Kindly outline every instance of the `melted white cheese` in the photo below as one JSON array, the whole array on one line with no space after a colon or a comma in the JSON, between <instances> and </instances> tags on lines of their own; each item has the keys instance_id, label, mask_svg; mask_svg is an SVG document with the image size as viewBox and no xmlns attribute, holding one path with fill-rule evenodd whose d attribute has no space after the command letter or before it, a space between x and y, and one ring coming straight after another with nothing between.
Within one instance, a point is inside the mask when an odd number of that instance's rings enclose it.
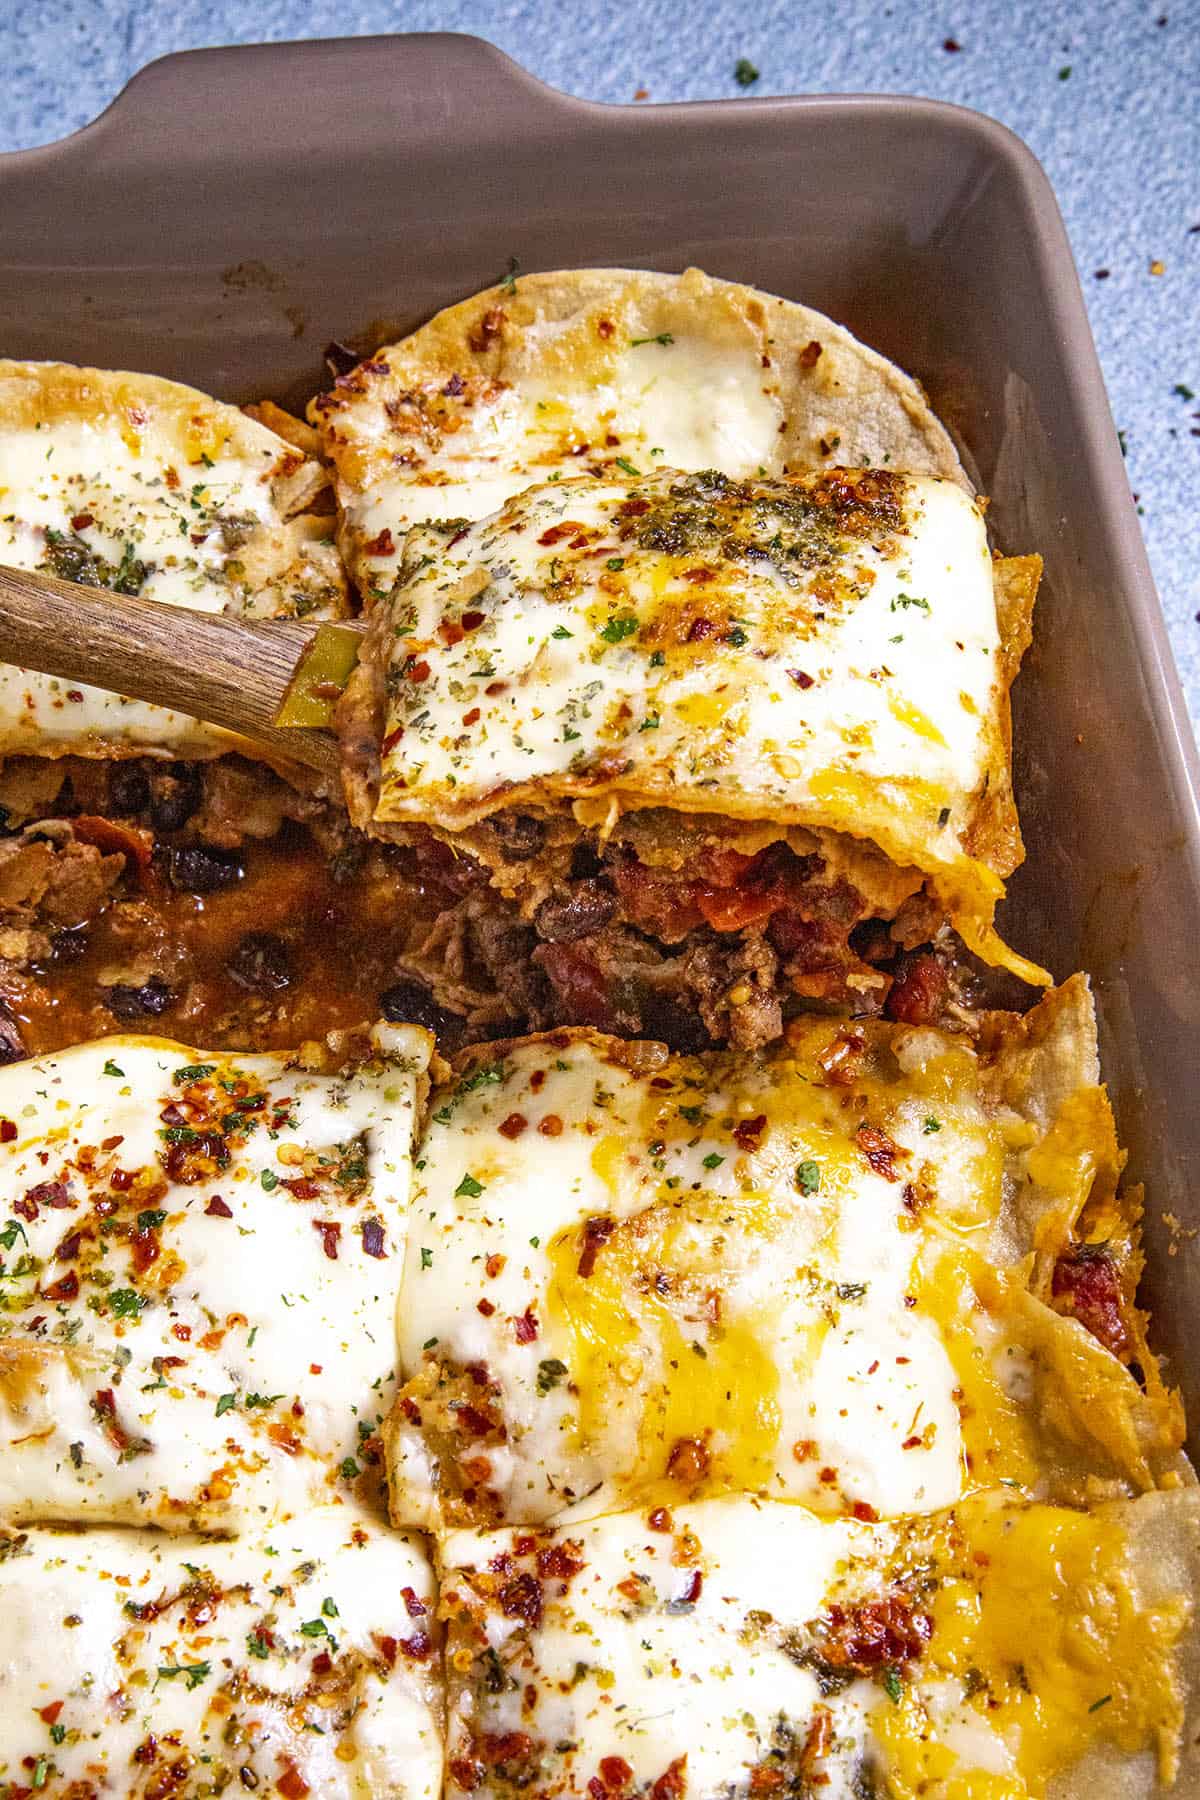
<instances>
[{"instance_id":1,"label":"melted white cheese","mask_svg":"<svg viewBox=\"0 0 1200 1800\"><path fill-rule=\"evenodd\" d=\"M17 1540L0 1565L0 1782L56 1797L97 1792L138 1796L166 1793L187 1800L220 1792L311 1793L325 1800L434 1800L440 1791L441 1751L432 1575L420 1546L343 1506L319 1508L273 1530L232 1544L114 1530L35 1530Z\"/></svg>"},{"instance_id":2,"label":"melted white cheese","mask_svg":"<svg viewBox=\"0 0 1200 1800\"><path fill-rule=\"evenodd\" d=\"M632 1074L619 1047L582 1034L526 1042L437 1095L419 1154L399 1319L401 1375L410 1382L390 1424L395 1516L421 1526L452 1519L539 1520L702 1491L754 1490L828 1511L888 1515L942 1508L963 1492L968 1444L959 1420L961 1353L978 1355L984 1321L966 1273L969 1244L992 1228L1001 1210L1002 1136L984 1107L974 1058L945 1039L920 1080L897 1079L885 1036L849 1087L826 1073L844 1051L844 1027L816 1020L792 1026L790 1047L769 1061L671 1058ZM1005 1463L1003 1445L975 1468L973 1479L1026 1473ZM976 1384L970 1410L982 1420L986 1397Z\"/></svg>"},{"instance_id":3,"label":"melted white cheese","mask_svg":"<svg viewBox=\"0 0 1200 1800\"><path fill-rule=\"evenodd\" d=\"M867 477L892 484L873 524L828 530L825 476L794 484L753 484L719 516L718 538L705 537L706 485L667 473L639 484L576 482L533 488L464 533L417 529L408 540L404 574L388 606L387 717L378 820L432 819L451 831L505 805L585 800L598 818L615 801L830 827L875 840L894 861L995 894L1000 884L965 849L978 795L989 773L1001 776L999 642L989 551L980 511L956 484L931 478ZM760 544L761 553L724 552L737 535Z\"/></svg>"},{"instance_id":4,"label":"melted white cheese","mask_svg":"<svg viewBox=\"0 0 1200 1800\"><path fill-rule=\"evenodd\" d=\"M159 1039L115 1037L15 1065L0 1073L0 1233L5 1311L0 1315L0 1514L18 1520L103 1520L228 1530L353 1489L368 1438L388 1406L394 1359L393 1317L403 1254L414 1112L432 1040L415 1028L380 1027L380 1056L343 1076L306 1073L283 1056L206 1055Z\"/></svg>"},{"instance_id":5,"label":"melted white cheese","mask_svg":"<svg viewBox=\"0 0 1200 1800\"><path fill-rule=\"evenodd\" d=\"M365 591L387 591L397 571L403 535L412 525L439 518L481 519L531 483L590 474L622 478L621 462L645 472L662 466L685 470L716 468L734 477L750 476L776 466L783 409L774 384L763 379L759 349L748 333L742 342L720 342L696 334L676 333L666 345L653 340L599 358L596 368L576 378L523 376L516 387L490 383L458 413L460 428L435 435L417 429L399 433L390 395L368 386L361 401L337 410L337 440L374 465L370 483L339 482L339 495L357 552L356 569ZM526 331L525 354L537 365L540 339L552 336L554 327L534 327Z\"/></svg>"},{"instance_id":6,"label":"melted white cheese","mask_svg":"<svg viewBox=\"0 0 1200 1800\"><path fill-rule=\"evenodd\" d=\"M274 434L236 412L173 384L126 377L125 406L90 404L85 371L65 370L62 378L79 386L79 407L48 409L47 420L5 417L6 365L0 365L0 561L205 612L231 611L247 616L335 616L342 610L342 584L330 548L319 545L280 510L281 473L304 461ZM178 712L0 664L0 752L149 750L211 754L229 741L226 735ZM187 399L195 401L194 418L187 418ZM116 377L97 375L106 390Z\"/></svg>"}]
</instances>

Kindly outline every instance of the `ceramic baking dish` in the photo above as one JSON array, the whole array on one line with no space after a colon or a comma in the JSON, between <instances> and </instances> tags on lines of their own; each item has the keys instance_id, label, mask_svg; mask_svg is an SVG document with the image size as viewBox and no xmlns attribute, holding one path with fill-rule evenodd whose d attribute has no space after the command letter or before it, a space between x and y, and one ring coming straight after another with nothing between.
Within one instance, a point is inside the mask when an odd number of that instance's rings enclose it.
<instances>
[{"instance_id":1,"label":"ceramic baking dish","mask_svg":"<svg viewBox=\"0 0 1200 1800\"><path fill-rule=\"evenodd\" d=\"M752 100L643 108L585 104L544 87L480 40L442 34L193 52L150 65L97 122L61 144L0 158L0 306L4 353L154 370L238 401L265 394L301 403L323 379L322 347L334 336L368 349L508 271L582 264L702 268L815 304L918 375L973 462L1001 546L1046 557L1035 644L1015 691L1019 794L1028 852L1002 923L1006 937L1061 977L1082 965L1096 980L1109 1080L1133 1177L1148 1186L1146 1295L1155 1312L1155 1335L1200 1420L1200 1358L1189 1323L1200 1313L1200 1255L1187 1230L1200 1225L1200 982L1200 838L1195 750L1150 576L1066 238L1045 176L1024 146L995 122L941 103L877 97Z\"/></svg>"}]
</instances>

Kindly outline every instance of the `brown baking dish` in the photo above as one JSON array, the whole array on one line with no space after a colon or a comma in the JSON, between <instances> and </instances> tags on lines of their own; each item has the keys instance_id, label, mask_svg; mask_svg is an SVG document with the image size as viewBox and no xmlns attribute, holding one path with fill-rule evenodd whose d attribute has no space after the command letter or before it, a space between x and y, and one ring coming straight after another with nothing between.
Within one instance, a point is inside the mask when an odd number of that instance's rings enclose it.
<instances>
[{"instance_id":1,"label":"brown baking dish","mask_svg":"<svg viewBox=\"0 0 1200 1800\"><path fill-rule=\"evenodd\" d=\"M364 349L400 335L441 306L502 277L514 256L524 270L594 264L679 270L690 263L821 307L920 378L973 464L1001 547L1040 551L1047 561L1034 646L1015 692L1018 787L1028 853L1001 922L1006 938L1062 977L1083 966L1097 985L1106 1069L1133 1177L1148 1186L1146 1300L1194 1420L1200 1417L1200 1363L1187 1322L1200 1311L1200 1253L1187 1234L1200 1224L1200 1114L1192 1101L1200 1074L1200 831L1195 750L1143 548L1065 234L1044 174L1025 146L992 120L943 104L881 96L762 100L641 108L587 104L544 87L480 40L433 34L192 52L147 67L99 120L62 144L0 158L0 305L7 355L154 370L236 401L264 395L299 405L323 380L322 346L336 336Z\"/></svg>"}]
</instances>

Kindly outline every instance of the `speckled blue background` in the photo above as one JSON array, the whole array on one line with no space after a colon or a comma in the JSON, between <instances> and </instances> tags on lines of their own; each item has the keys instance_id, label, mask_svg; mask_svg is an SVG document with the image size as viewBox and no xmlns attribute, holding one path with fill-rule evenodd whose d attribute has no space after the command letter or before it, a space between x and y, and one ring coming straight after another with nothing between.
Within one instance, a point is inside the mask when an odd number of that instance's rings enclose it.
<instances>
[{"instance_id":1,"label":"speckled blue background","mask_svg":"<svg viewBox=\"0 0 1200 1800\"><path fill-rule=\"evenodd\" d=\"M451 28L487 37L543 79L579 95L607 101L699 99L740 94L734 67L744 57L761 73L748 92L886 91L924 95L965 104L1001 119L1024 138L1045 165L1063 210L1078 264L1143 527L1195 723L1200 721L1200 7L1196 0L1084 0L1052 5L1030 0L851 1L815 9L787 0L646 0L587 5L539 0L411 0L410 4L224 0L176 0L170 5L112 0L1 0L6 102L0 113L0 151L43 143L91 120L144 62L174 50L232 42Z\"/></svg>"}]
</instances>

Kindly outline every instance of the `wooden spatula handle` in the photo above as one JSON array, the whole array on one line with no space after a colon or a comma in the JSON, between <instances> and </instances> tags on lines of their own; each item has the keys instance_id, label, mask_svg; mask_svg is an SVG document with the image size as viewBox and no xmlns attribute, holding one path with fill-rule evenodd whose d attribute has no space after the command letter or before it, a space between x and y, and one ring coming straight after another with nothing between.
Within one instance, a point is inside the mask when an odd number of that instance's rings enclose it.
<instances>
[{"instance_id":1,"label":"wooden spatula handle","mask_svg":"<svg viewBox=\"0 0 1200 1800\"><path fill-rule=\"evenodd\" d=\"M275 728L274 720L299 659L318 628L315 622L280 620L249 622L222 614L208 614L145 599L63 582L54 577L0 566L0 660L173 709L253 739L283 759L302 763L336 779L338 766L336 742L325 732Z\"/></svg>"}]
</instances>

